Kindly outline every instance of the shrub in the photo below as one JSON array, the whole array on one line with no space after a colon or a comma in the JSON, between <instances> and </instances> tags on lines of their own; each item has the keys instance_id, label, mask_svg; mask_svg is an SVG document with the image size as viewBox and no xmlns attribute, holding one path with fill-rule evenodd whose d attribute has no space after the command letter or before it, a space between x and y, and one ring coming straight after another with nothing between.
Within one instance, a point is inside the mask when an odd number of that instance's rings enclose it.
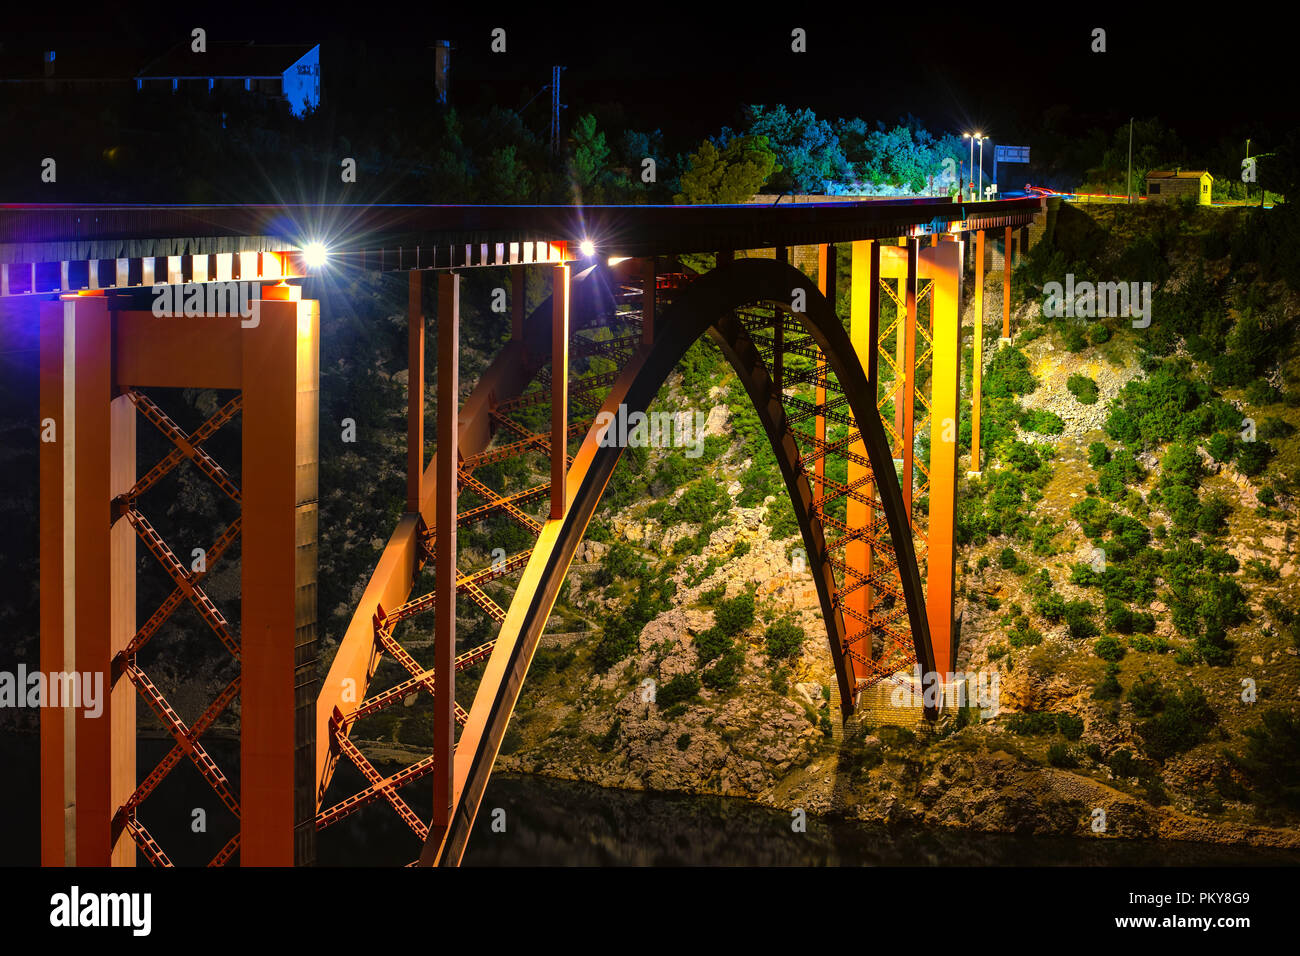
<instances>
[{"instance_id":1,"label":"shrub","mask_svg":"<svg viewBox=\"0 0 1300 956\"><path fill-rule=\"evenodd\" d=\"M716 690L726 690L737 685L744 660L743 652L739 645L733 644L714 665L703 672L702 678L705 685Z\"/></svg>"},{"instance_id":2,"label":"shrub","mask_svg":"<svg viewBox=\"0 0 1300 956\"><path fill-rule=\"evenodd\" d=\"M1130 634L1134 631L1133 618L1133 612L1129 606L1117 600L1108 599L1105 606L1106 614L1106 625L1108 629L1124 634Z\"/></svg>"},{"instance_id":3,"label":"shrub","mask_svg":"<svg viewBox=\"0 0 1300 956\"><path fill-rule=\"evenodd\" d=\"M1009 716L1007 723L1008 729L1013 733L1023 736L1039 736L1053 733L1056 729L1056 720L1052 714L1044 712L1025 712Z\"/></svg>"},{"instance_id":4,"label":"shrub","mask_svg":"<svg viewBox=\"0 0 1300 956\"><path fill-rule=\"evenodd\" d=\"M599 751L607 753L611 750L617 741L621 727L621 718L616 717L605 734L599 738L595 738L594 742L596 747Z\"/></svg>"},{"instance_id":5,"label":"shrub","mask_svg":"<svg viewBox=\"0 0 1300 956\"><path fill-rule=\"evenodd\" d=\"M1111 454L1107 446L1101 442L1093 442L1089 445L1088 456L1089 463L1094 469L1099 468L1111 459Z\"/></svg>"},{"instance_id":6,"label":"shrub","mask_svg":"<svg viewBox=\"0 0 1300 956\"><path fill-rule=\"evenodd\" d=\"M982 394L989 399L1008 398L1034 391L1037 383L1029 367L1029 360L1023 351L1014 347L998 349L994 354L986 371Z\"/></svg>"},{"instance_id":7,"label":"shrub","mask_svg":"<svg viewBox=\"0 0 1300 956\"><path fill-rule=\"evenodd\" d=\"M999 564L1002 569L1010 569L1016 566L1018 558L1014 549L1008 546L1002 549L999 555Z\"/></svg>"},{"instance_id":8,"label":"shrub","mask_svg":"<svg viewBox=\"0 0 1300 956\"><path fill-rule=\"evenodd\" d=\"M1048 762L1051 766L1061 768L1072 768L1077 766L1077 760L1066 743L1057 742L1050 745L1048 751Z\"/></svg>"},{"instance_id":9,"label":"shrub","mask_svg":"<svg viewBox=\"0 0 1300 956\"><path fill-rule=\"evenodd\" d=\"M1076 741L1080 739L1084 729L1084 723L1081 717L1070 714L1058 714L1057 719L1057 727L1060 733L1068 739Z\"/></svg>"},{"instance_id":10,"label":"shrub","mask_svg":"<svg viewBox=\"0 0 1300 956\"><path fill-rule=\"evenodd\" d=\"M691 735L688 733L683 733L676 739L676 748L680 751L684 751L688 749L691 741Z\"/></svg>"},{"instance_id":11,"label":"shrub","mask_svg":"<svg viewBox=\"0 0 1300 956\"><path fill-rule=\"evenodd\" d=\"M1125 646L1121 640L1111 635L1105 635L1094 644L1094 652L1103 660L1110 662L1118 662L1125 654L1126 650Z\"/></svg>"},{"instance_id":12,"label":"shrub","mask_svg":"<svg viewBox=\"0 0 1300 956\"><path fill-rule=\"evenodd\" d=\"M1246 402L1254 406L1268 406L1281 400L1281 392L1270 384L1267 379L1255 378L1246 386L1245 393Z\"/></svg>"},{"instance_id":13,"label":"shrub","mask_svg":"<svg viewBox=\"0 0 1300 956\"><path fill-rule=\"evenodd\" d=\"M726 587L725 582L702 592L700 598L701 602L707 606L714 606L725 596Z\"/></svg>"},{"instance_id":14,"label":"shrub","mask_svg":"<svg viewBox=\"0 0 1300 956\"><path fill-rule=\"evenodd\" d=\"M1220 535L1226 530L1225 519L1231 510L1231 506L1223 495L1217 493L1208 497L1202 502L1200 512L1196 524L1198 531L1205 535Z\"/></svg>"},{"instance_id":15,"label":"shrub","mask_svg":"<svg viewBox=\"0 0 1300 956\"><path fill-rule=\"evenodd\" d=\"M1296 427L1283 419L1271 416L1264 418L1259 424L1256 437L1264 439L1285 439L1295 433Z\"/></svg>"},{"instance_id":16,"label":"shrub","mask_svg":"<svg viewBox=\"0 0 1300 956\"><path fill-rule=\"evenodd\" d=\"M1096 609L1093 605L1086 601L1072 601L1065 604L1064 611L1064 616L1070 636L1078 641L1098 634L1098 628L1091 618Z\"/></svg>"},{"instance_id":17,"label":"shrub","mask_svg":"<svg viewBox=\"0 0 1300 956\"><path fill-rule=\"evenodd\" d=\"M1093 688L1093 698L1097 700L1115 700L1121 696L1123 689L1118 681L1119 667L1114 663L1108 663L1104 676Z\"/></svg>"},{"instance_id":18,"label":"shrub","mask_svg":"<svg viewBox=\"0 0 1300 956\"><path fill-rule=\"evenodd\" d=\"M699 692L701 684L699 675L694 672L687 672L676 676L664 684L656 693L656 705L661 711L670 708L679 703L685 703L690 700Z\"/></svg>"},{"instance_id":19,"label":"shrub","mask_svg":"<svg viewBox=\"0 0 1300 956\"><path fill-rule=\"evenodd\" d=\"M1134 379L1125 385L1111 408L1105 427L1108 436L1127 445L1151 447L1170 442L1191 431L1186 437L1194 437L1200 423L1191 419L1190 414L1203 401L1209 398L1209 386L1202 382L1194 382L1184 374L1185 369L1173 360L1162 363L1144 379Z\"/></svg>"},{"instance_id":20,"label":"shrub","mask_svg":"<svg viewBox=\"0 0 1300 956\"><path fill-rule=\"evenodd\" d=\"M1087 537L1094 539L1102 538L1108 528L1113 512L1103 501L1094 497L1088 497L1072 506L1070 513L1071 517L1078 521Z\"/></svg>"},{"instance_id":21,"label":"shrub","mask_svg":"<svg viewBox=\"0 0 1300 956\"><path fill-rule=\"evenodd\" d=\"M752 593L746 591L736 597L719 603L714 614L715 625L728 637L734 637L747 629L753 624L755 615L754 601Z\"/></svg>"},{"instance_id":22,"label":"shrub","mask_svg":"<svg viewBox=\"0 0 1300 956\"><path fill-rule=\"evenodd\" d=\"M704 523L730 507L730 499L725 490L714 478L707 477L688 487L678 499L665 519L665 524L669 525L681 522Z\"/></svg>"},{"instance_id":23,"label":"shrub","mask_svg":"<svg viewBox=\"0 0 1300 956\"><path fill-rule=\"evenodd\" d=\"M1262 713L1260 725L1245 729L1243 734L1246 738L1245 750L1241 754L1226 753L1229 762L1246 777L1257 802L1265 808L1282 807L1293 812L1300 812L1300 719L1279 710L1269 710Z\"/></svg>"},{"instance_id":24,"label":"shrub","mask_svg":"<svg viewBox=\"0 0 1300 956\"><path fill-rule=\"evenodd\" d=\"M1262 472L1266 466L1273 451L1267 442L1258 440L1254 442L1238 442L1235 458L1237 466L1244 474L1252 477Z\"/></svg>"},{"instance_id":25,"label":"shrub","mask_svg":"<svg viewBox=\"0 0 1300 956\"><path fill-rule=\"evenodd\" d=\"M732 646L733 640L724 633L721 628L714 626L703 631L694 638L698 661L701 666L721 656Z\"/></svg>"},{"instance_id":26,"label":"shrub","mask_svg":"<svg viewBox=\"0 0 1300 956\"><path fill-rule=\"evenodd\" d=\"M1121 748L1113 753L1107 762L1109 768L1116 777L1128 778L1138 775L1139 765L1129 750Z\"/></svg>"},{"instance_id":27,"label":"shrub","mask_svg":"<svg viewBox=\"0 0 1300 956\"><path fill-rule=\"evenodd\" d=\"M1025 430L1039 434L1052 435L1060 434L1064 429L1064 422L1059 416L1052 412L1041 409L1031 409L1022 413L1020 420L1021 425Z\"/></svg>"},{"instance_id":28,"label":"shrub","mask_svg":"<svg viewBox=\"0 0 1300 956\"><path fill-rule=\"evenodd\" d=\"M799 655L806 636L804 630L787 619L782 619L768 626L765 633L765 648L770 660L795 660Z\"/></svg>"},{"instance_id":29,"label":"shrub","mask_svg":"<svg viewBox=\"0 0 1300 956\"><path fill-rule=\"evenodd\" d=\"M1206 740L1210 730L1217 722L1217 715L1210 706L1199 688L1189 687L1167 698L1164 709L1138 727L1138 731L1145 743L1147 752L1153 759L1162 762L1169 757L1186 751Z\"/></svg>"},{"instance_id":30,"label":"shrub","mask_svg":"<svg viewBox=\"0 0 1300 956\"><path fill-rule=\"evenodd\" d=\"M1055 592L1051 592L1035 600L1035 611L1052 623L1060 621L1064 617L1066 605L1063 599Z\"/></svg>"},{"instance_id":31,"label":"shrub","mask_svg":"<svg viewBox=\"0 0 1300 956\"><path fill-rule=\"evenodd\" d=\"M1070 323L1061 331L1066 350L1072 353L1082 352L1088 345L1087 337L1083 327L1074 323Z\"/></svg>"},{"instance_id":32,"label":"shrub","mask_svg":"<svg viewBox=\"0 0 1300 956\"><path fill-rule=\"evenodd\" d=\"M1043 639L1041 632L1027 625L1008 631L1009 642L1013 648L1019 648L1036 646L1041 644ZM992 659L992 649L990 649L990 659Z\"/></svg>"},{"instance_id":33,"label":"shrub","mask_svg":"<svg viewBox=\"0 0 1300 956\"><path fill-rule=\"evenodd\" d=\"M1207 451L1216 461L1225 462L1231 459L1234 451L1232 435L1224 432L1216 432L1207 443Z\"/></svg>"},{"instance_id":34,"label":"shrub","mask_svg":"<svg viewBox=\"0 0 1300 956\"><path fill-rule=\"evenodd\" d=\"M644 622L638 622L623 613L615 613L609 615L602 624L602 636L593 653L593 663L598 671L606 671L614 664L628 656L636 646Z\"/></svg>"}]
</instances>

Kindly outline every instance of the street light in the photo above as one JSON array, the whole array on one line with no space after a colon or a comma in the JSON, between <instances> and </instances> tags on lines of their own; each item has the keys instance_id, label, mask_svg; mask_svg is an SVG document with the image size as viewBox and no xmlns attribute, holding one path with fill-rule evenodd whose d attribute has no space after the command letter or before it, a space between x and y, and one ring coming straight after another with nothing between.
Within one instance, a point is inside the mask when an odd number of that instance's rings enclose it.
<instances>
[{"instance_id":1,"label":"street light","mask_svg":"<svg viewBox=\"0 0 1300 956\"><path fill-rule=\"evenodd\" d=\"M974 150L976 141L980 141L980 163L979 186L982 191L982 148L984 136L980 131L962 133L963 139L969 139L971 143L971 162L972 170L974 170L975 164ZM973 180L970 185L973 192L972 201L978 200L980 193L975 191L975 183Z\"/></svg>"}]
</instances>

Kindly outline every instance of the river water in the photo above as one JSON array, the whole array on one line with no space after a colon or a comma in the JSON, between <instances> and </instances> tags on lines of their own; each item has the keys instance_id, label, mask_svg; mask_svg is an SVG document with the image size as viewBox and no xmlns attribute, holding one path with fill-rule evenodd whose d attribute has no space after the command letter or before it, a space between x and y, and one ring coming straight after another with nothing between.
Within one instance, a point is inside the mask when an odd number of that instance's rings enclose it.
<instances>
[{"instance_id":1,"label":"river water","mask_svg":"<svg viewBox=\"0 0 1300 956\"><path fill-rule=\"evenodd\" d=\"M790 813L728 798L605 789L590 784L532 776L499 774L490 781L463 864L470 866L661 866L702 865L755 866L1168 865L1300 865L1300 852L1208 844L976 833L956 830L903 828L808 816L805 832L794 832ZM142 808L139 816L177 865L203 865L234 832L235 822L188 760L183 762ZM419 842L387 803L380 800L318 834L318 864L327 866L404 864L418 856ZM0 754L20 786L0 788L0 816L6 831L0 845L0 865L35 865L38 861L38 750L35 735L0 736ZM209 750L237 788L236 745L214 740ZM140 741L139 766L151 768L169 748L165 741ZM432 789L416 783L402 793L421 817L426 816Z\"/></svg>"}]
</instances>

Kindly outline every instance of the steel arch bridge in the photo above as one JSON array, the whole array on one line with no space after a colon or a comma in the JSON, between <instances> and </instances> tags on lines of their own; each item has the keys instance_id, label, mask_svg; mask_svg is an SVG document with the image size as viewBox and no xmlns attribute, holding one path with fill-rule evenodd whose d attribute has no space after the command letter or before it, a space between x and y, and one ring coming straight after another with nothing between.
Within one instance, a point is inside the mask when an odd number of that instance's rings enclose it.
<instances>
[{"instance_id":1,"label":"steel arch bridge","mask_svg":"<svg viewBox=\"0 0 1300 956\"><path fill-rule=\"evenodd\" d=\"M122 232L191 228L105 209L104 238L81 242L86 260L60 260L57 287L43 288L36 263L2 263L3 292L10 299L62 293L41 305L42 419L64 427L63 439L42 447L42 667L109 673L111 720L42 719L42 862L132 864L137 850L155 866L171 861L136 813L169 772L188 757L234 817L234 833L211 863L311 863L316 834L372 804L387 802L421 843L420 864L458 864L531 660L571 562L623 450L605 431L615 413L645 412L687 349L703 337L718 347L743 385L775 455L806 549L836 672L842 716L851 715L864 688L914 668L944 675L954 663L952 519L956 492L961 280L968 232L974 237L977 310L981 313L985 229L1004 230L1004 294L1017 237L1023 250L1040 199L981 203L875 202L781 208L585 209L576 227L553 208L518 226L522 211L468 209L450 226L392 212L396 249L348 248L339 257L369 269L406 272L410 283L407 503L319 689L315 675L315 550L319 309L285 281L310 272L296 248L173 253L89 258L106 243L122 252ZM205 555L214 564L236 538L241 546L240 624L236 629L202 588L207 568L187 567L150 523L141 502L162 477L188 459L240 508ZM182 720L136 657L178 607L194 606L240 671L194 722ZM510 270L511 339L459 402L459 274L480 266ZM260 323L204 313L203 325L129 308L131 288L280 280L262 291ZM432 697L434 742L429 755L392 773L379 771L352 738L357 725L423 692ZM479 568L460 568L455 531L495 516L524 528L534 545ZM437 275L437 454L424 461L424 276ZM205 424L187 434L148 392L183 386L237 390ZM236 697L241 699L239 794L199 739ZM139 539L173 582L172 594L141 627L135 622L133 557ZM170 753L141 780L135 768L134 717L137 693L176 741ZM202 218L209 248L268 242L266 223L236 209ZM238 483L201 446L237 414L241 417L242 473ZM135 411L165 435L173 450L139 479L135 468ZM523 455L549 465L550 482L494 488L494 465ZM473 647L456 644L456 599L471 601L495 624L495 636ZM848 327L834 307L836 243L851 245ZM551 273L551 296L529 316L522 310L527 271ZM404 622L433 616L432 656L403 642ZM431 816L415 811L402 790L430 777L435 791ZM717 250L715 267L697 275L676 266L678 252ZM787 261L795 245L817 247L816 281ZM570 253L587 234L601 237L600 257ZM475 686L467 708L456 701L457 674ZM108 529L92 520L100 498L111 506ZM882 293L897 304L892 318L882 317ZM515 586L507 602L484 586ZM68 800L77 808L75 829L65 825ZM11 236L0 218L0 259ZM55 236L60 211L43 210Z\"/></svg>"}]
</instances>

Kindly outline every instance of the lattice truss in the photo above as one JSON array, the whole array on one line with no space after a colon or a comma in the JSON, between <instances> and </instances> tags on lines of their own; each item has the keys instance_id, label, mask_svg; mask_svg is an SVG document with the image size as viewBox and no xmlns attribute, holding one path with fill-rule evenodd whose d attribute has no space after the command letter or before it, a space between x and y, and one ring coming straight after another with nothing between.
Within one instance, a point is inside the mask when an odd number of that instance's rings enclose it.
<instances>
[{"instance_id":1,"label":"lattice truss","mask_svg":"<svg viewBox=\"0 0 1300 956\"><path fill-rule=\"evenodd\" d=\"M471 701L549 509L551 368L542 364L533 381L517 398L493 405L494 438L485 450L463 456L459 466L457 620L456 692L459 700ZM318 831L332 826L371 804L387 802L422 846L428 835L427 814L417 814L400 790L428 776L434 768L432 753L408 765L382 770L363 750L382 751L368 743L392 739L395 725L399 741L419 749L432 745L432 707L434 699L432 575L437 538L436 529L421 528L422 549L413 592L420 595L393 609L379 608L373 619L374 641L365 698L350 715L335 714L329 725L331 752L341 759L317 819ZM570 316L568 464L572 465L572 451L590 429L605 397L641 340L640 279L614 291L615 310L595 315L574 311ZM454 709L458 735L469 715L458 699ZM675 277L660 276L659 289L671 289ZM331 804L328 797L345 794Z\"/></svg>"},{"instance_id":2,"label":"lattice truss","mask_svg":"<svg viewBox=\"0 0 1300 956\"><path fill-rule=\"evenodd\" d=\"M800 318L787 309L766 305L747 308L738 313L771 378L778 341L782 358L782 402L787 426L801 452L799 462L814 496L812 519L821 524L826 544L826 561L832 568L836 588L831 600L844 619L846 635L841 648L861 689L910 671L916 659L896 554L870 462L845 391ZM817 417L824 419L824 437L817 436ZM885 423L892 442L897 440L897 431Z\"/></svg>"},{"instance_id":3,"label":"lattice truss","mask_svg":"<svg viewBox=\"0 0 1300 956\"><path fill-rule=\"evenodd\" d=\"M232 397L192 433L187 433L151 397L136 389L126 393L138 412L155 427L173 448L126 492L112 502L114 518L125 518L168 578L170 592L113 661L113 677L126 676L175 743L114 816L114 839L124 830L152 866L172 866L172 860L139 818L144 802L183 761L187 758L233 817L235 833L209 862L209 866L225 866L239 849L239 808L237 789L200 740L239 695L240 644L230 624L202 584L240 535L241 517L232 518L203 555L203 562L183 562L146 515L144 496L188 462L215 485L219 494L238 505L241 493L232 477L202 446L241 410L241 396ZM227 659L218 671L235 670L235 675L192 722L187 722L156 686L141 663L141 655L155 638L169 630L187 631L175 618L187 607L198 614L224 652L211 643L207 649ZM187 658L187 669L198 669L201 663ZM206 515L221 510L211 505L202 509ZM175 506L164 509L169 518L176 511ZM187 657L193 650L185 643ZM175 496L166 499L174 506ZM188 545L181 552L192 553Z\"/></svg>"},{"instance_id":4,"label":"lattice truss","mask_svg":"<svg viewBox=\"0 0 1300 956\"><path fill-rule=\"evenodd\" d=\"M928 501L930 473L927 456L919 453L918 443L923 441L927 449L932 420L929 386L933 354L932 330L933 280L918 280L915 343L913 457L913 479L911 521L917 561L923 580L928 548ZM903 422L905 346L905 297L900 295L888 279L880 279L880 287L894 307L891 314L883 308L877 344L879 367L878 408L896 460L903 458Z\"/></svg>"}]
</instances>

